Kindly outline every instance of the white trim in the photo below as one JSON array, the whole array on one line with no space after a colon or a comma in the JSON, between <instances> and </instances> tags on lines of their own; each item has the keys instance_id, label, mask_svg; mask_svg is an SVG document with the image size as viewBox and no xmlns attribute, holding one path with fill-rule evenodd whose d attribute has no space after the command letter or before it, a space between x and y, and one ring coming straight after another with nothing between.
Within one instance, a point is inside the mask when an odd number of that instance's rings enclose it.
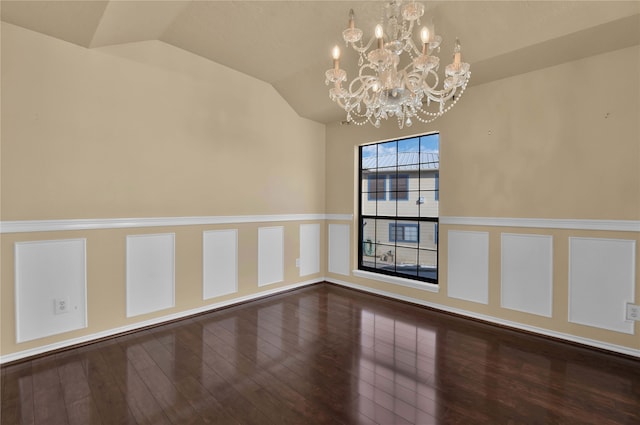
<instances>
[{"instance_id":1,"label":"white trim","mask_svg":"<svg viewBox=\"0 0 640 425\"><path fill-rule=\"evenodd\" d=\"M345 221L353 221L354 214L326 214L325 215L324 219L326 220Z\"/></svg>"},{"instance_id":2,"label":"white trim","mask_svg":"<svg viewBox=\"0 0 640 425\"><path fill-rule=\"evenodd\" d=\"M245 296L239 297L189 310L152 319L92 334L55 343L1 356L0 357L0 364L16 361L21 359L80 344L133 331L150 326L156 325L202 313L212 311L235 304L254 300L258 299L321 282L325 281L324 277L311 280L305 281Z\"/></svg>"},{"instance_id":3,"label":"white trim","mask_svg":"<svg viewBox=\"0 0 640 425\"><path fill-rule=\"evenodd\" d=\"M585 230L620 231L633 232L640 232L640 220L596 220L574 219L547 219L525 218L476 217L464 217L442 216L438 219L440 224L453 225L486 226L527 228L543 228Z\"/></svg>"},{"instance_id":4,"label":"white trim","mask_svg":"<svg viewBox=\"0 0 640 425\"><path fill-rule=\"evenodd\" d=\"M280 215L256 215L234 216L206 216L182 217L134 218L88 219L38 220L0 221L0 234L53 231L108 229L173 226L208 225L246 223L259 223L293 221L324 220L328 219L343 220L352 220L353 215L300 214L284 214Z\"/></svg>"},{"instance_id":5,"label":"white trim","mask_svg":"<svg viewBox=\"0 0 640 425\"><path fill-rule=\"evenodd\" d=\"M342 221L353 221L354 214L284 214L280 215L209 216L180 217L88 219L35 220L0 221L0 234L54 231L85 230L177 226L229 224L244 223L259 223L293 221L323 220ZM509 227L532 228L544 228L640 232L640 220L604 220L558 219L510 218L488 217L466 217L440 216L439 224L456 225Z\"/></svg>"},{"instance_id":6,"label":"white trim","mask_svg":"<svg viewBox=\"0 0 640 425\"><path fill-rule=\"evenodd\" d=\"M392 284L400 285L412 288L436 293L439 292L439 285L430 283L393 276L359 270L352 270L352 274L357 277L369 279Z\"/></svg>"},{"instance_id":7,"label":"white trim","mask_svg":"<svg viewBox=\"0 0 640 425\"><path fill-rule=\"evenodd\" d=\"M370 293L404 301L467 317L481 320L487 322L551 337L576 343L640 358L640 350L568 334L527 325L477 313L429 302L422 300L372 288L331 278L325 278L327 282Z\"/></svg>"}]
</instances>

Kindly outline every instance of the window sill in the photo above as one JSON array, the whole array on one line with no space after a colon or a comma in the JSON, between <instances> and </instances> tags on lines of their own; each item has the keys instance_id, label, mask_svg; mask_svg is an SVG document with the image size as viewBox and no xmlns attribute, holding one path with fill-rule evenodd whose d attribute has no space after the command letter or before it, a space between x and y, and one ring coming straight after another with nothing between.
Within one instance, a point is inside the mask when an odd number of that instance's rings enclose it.
<instances>
[{"instance_id":1,"label":"window sill","mask_svg":"<svg viewBox=\"0 0 640 425\"><path fill-rule=\"evenodd\" d=\"M435 293L439 292L439 285L408 279L380 274L361 270L352 270L352 274L357 277L369 279L408 287Z\"/></svg>"}]
</instances>

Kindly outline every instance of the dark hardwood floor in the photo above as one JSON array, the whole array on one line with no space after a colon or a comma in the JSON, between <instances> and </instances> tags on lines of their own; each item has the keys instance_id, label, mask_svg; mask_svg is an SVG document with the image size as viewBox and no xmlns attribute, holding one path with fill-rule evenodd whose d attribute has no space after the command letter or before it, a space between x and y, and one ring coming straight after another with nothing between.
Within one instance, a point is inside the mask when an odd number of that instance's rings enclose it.
<instances>
[{"instance_id":1,"label":"dark hardwood floor","mask_svg":"<svg viewBox=\"0 0 640 425\"><path fill-rule=\"evenodd\" d=\"M640 424L640 361L591 350L491 326L327 284L320 284L125 336L2 368L1 424L69 424L389 424Z\"/></svg>"}]
</instances>

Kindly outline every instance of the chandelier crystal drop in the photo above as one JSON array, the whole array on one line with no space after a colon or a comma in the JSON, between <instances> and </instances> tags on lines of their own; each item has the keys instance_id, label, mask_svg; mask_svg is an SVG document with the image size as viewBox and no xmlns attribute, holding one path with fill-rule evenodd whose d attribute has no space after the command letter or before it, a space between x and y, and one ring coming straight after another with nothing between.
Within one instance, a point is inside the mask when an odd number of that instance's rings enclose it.
<instances>
[{"instance_id":1,"label":"chandelier crystal drop","mask_svg":"<svg viewBox=\"0 0 640 425\"><path fill-rule=\"evenodd\" d=\"M348 28L343 31L342 35L347 47L351 46L359 56L359 75L347 84L347 72L340 68L340 48L335 46L332 53L334 66L325 73L325 84L333 84L329 91L329 97L347 112L347 122L363 125L369 122L378 128L382 120L395 117L400 128L411 125L414 118L423 123L432 122L453 107L465 90L470 77L470 64L462 62L460 42L456 38L452 63L446 66L444 80L441 86L438 73L440 58L433 53L439 53L442 38L425 26L418 30L425 9L423 4L412 0L408 2L392 1L385 6L382 21L375 28L374 35L365 46L363 39L363 31L355 26L355 15L353 9L349 12ZM414 31L419 32L419 45L414 42Z\"/></svg>"}]
</instances>

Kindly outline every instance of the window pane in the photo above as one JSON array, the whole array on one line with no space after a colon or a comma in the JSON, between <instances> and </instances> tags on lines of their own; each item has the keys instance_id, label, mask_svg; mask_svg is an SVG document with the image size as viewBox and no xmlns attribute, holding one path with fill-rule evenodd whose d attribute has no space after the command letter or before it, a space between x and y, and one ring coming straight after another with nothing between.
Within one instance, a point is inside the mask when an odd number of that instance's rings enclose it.
<instances>
[{"instance_id":1,"label":"window pane","mask_svg":"<svg viewBox=\"0 0 640 425\"><path fill-rule=\"evenodd\" d=\"M427 222L420 222L420 248L429 249L437 249L437 223Z\"/></svg>"},{"instance_id":2,"label":"window pane","mask_svg":"<svg viewBox=\"0 0 640 425\"><path fill-rule=\"evenodd\" d=\"M396 271L401 274L416 276L418 273L418 256L419 252L416 248L397 247L396 250L397 259L396 264Z\"/></svg>"},{"instance_id":3,"label":"window pane","mask_svg":"<svg viewBox=\"0 0 640 425\"><path fill-rule=\"evenodd\" d=\"M404 201L408 200L409 174L399 174L390 174L389 177L390 200L400 200Z\"/></svg>"},{"instance_id":4,"label":"window pane","mask_svg":"<svg viewBox=\"0 0 640 425\"><path fill-rule=\"evenodd\" d=\"M433 279L437 279L437 251L431 250L419 250L419 276L428 278Z\"/></svg>"},{"instance_id":5,"label":"window pane","mask_svg":"<svg viewBox=\"0 0 640 425\"><path fill-rule=\"evenodd\" d=\"M397 202L397 217L419 217L419 206L420 208L419 200L420 192L416 191L411 191L407 193L407 200L403 201L399 200Z\"/></svg>"},{"instance_id":6,"label":"window pane","mask_svg":"<svg viewBox=\"0 0 640 425\"><path fill-rule=\"evenodd\" d=\"M398 141L398 165L399 169L403 170L417 170L420 161L419 148L419 138L413 138L409 139Z\"/></svg>"},{"instance_id":7,"label":"window pane","mask_svg":"<svg viewBox=\"0 0 640 425\"><path fill-rule=\"evenodd\" d=\"M395 260L396 250L395 246L390 245L378 244L376 248L376 268L381 269L388 271L395 271Z\"/></svg>"},{"instance_id":8,"label":"window pane","mask_svg":"<svg viewBox=\"0 0 640 425\"><path fill-rule=\"evenodd\" d=\"M364 170L369 169L373 169L377 168L377 145L368 145L361 148L362 169Z\"/></svg>"},{"instance_id":9,"label":"window pane","mask_svg":"<svg viewBox=\"0 0 640 425\"><path fill-rule=\"evenodd\" d=\"M394 242L398 245L403 244L403 245L416 246L419 241L419 229L420 223L411 221L398 221L389 223L389 241Z\"/></svg>"},{"instance_id":10,"label":"window pane","mask_svg":"<svg viewBox=\"0 0 640 425\"><path fill-rule=\"evenodd\" d=\"M384 201L382 200L378 202L378 204L377 215L382 216L395 216L396 214L396 209L397 203L394 199L394 201Z\"/></svg>"},{"instance_id":11,"label":"window pane","mask_svg":"<svg viewBox=\"0 0 640 425\"><path fill-rule=\"evenodd\" d=\"M367 200L382 200L386 199L386 179L385 175L376 173L366 174L366 180L363 184L363 187L366 187L366 191L368 194Z\"/></svg>"},{"instance_id":12,"label":"window pane","mask_svg":"<svg viewBox=\"0 0 640 425\"><path fill-rule=\"evenodd\" d=\"M370 193L362 193L361 198L361 204L362 212L361 210L362 215L376 215L377 207L377 203L375 199L369 199Z\"/></svg>"},{"instance_id":13,"label":"window pane","mask_svg":"<svg viewBox=\"0 0 640 425\"><path fill-rule=\"evenodd\" d=\"M396 222L394 220L382 219L377 219L374 224L376 231L376 237L375 241L379 244L384 244L393 245L394 243L390 241L389 234L389 225Z\"/></svg>"},{"instance_id":14,"label":"window pane","mask_svg":"<svg viewBox=\"0 0 640 425\"><path fill-rule=\"evenodd\" d=\"M420 151L424 153L439 153L439 133L427 135L420 137Z\"/></svg>"},{"instance_id":15,"label":"window pane","mask_svg":"<svg viewBox=\"0 0 640 425\"><path fill-rule=\"evenodd\" d=\"M372 219L363 219L361 227L362 233L363 248L365 243L375 243L376 239L376 221L378 220ZM371 252L366 255L373 255L372 247L368 247L371 249L364 249L362 253Z\"/></svg>"},{"instance_id":16,"label":"window pane","mask_svg":"<svg viewBox=\"0 0 640 425\"><path fill-rule=\"evenodd\" d=\"M407 139L399 140L398 143L398 152L418 152L419 148L419 142L420 138L416 137Z\"/></svg>"},{"instance_id":17,"label":"window pane","mask_svg":"<svg viewBox=\"0 0 640 425\"><path fill-rule=\"evenodd\" d=\"M438 217L439 213L439 201L435 199L436 191L431 190L420 191L420 198L422 199L422 203L420 205L420 217Z\"/></svg>"},{"instance_id":18,"label":"window pane","mask_svg":"<svg viewBox=\"0 0 640 425\"><path fill-rule=\"evenodd\" d=\"M413 226L408 225L410 226L404 226L404 241L407 242L418 242L418 227L417 225Z\"/></svg>"}]
</instances>

